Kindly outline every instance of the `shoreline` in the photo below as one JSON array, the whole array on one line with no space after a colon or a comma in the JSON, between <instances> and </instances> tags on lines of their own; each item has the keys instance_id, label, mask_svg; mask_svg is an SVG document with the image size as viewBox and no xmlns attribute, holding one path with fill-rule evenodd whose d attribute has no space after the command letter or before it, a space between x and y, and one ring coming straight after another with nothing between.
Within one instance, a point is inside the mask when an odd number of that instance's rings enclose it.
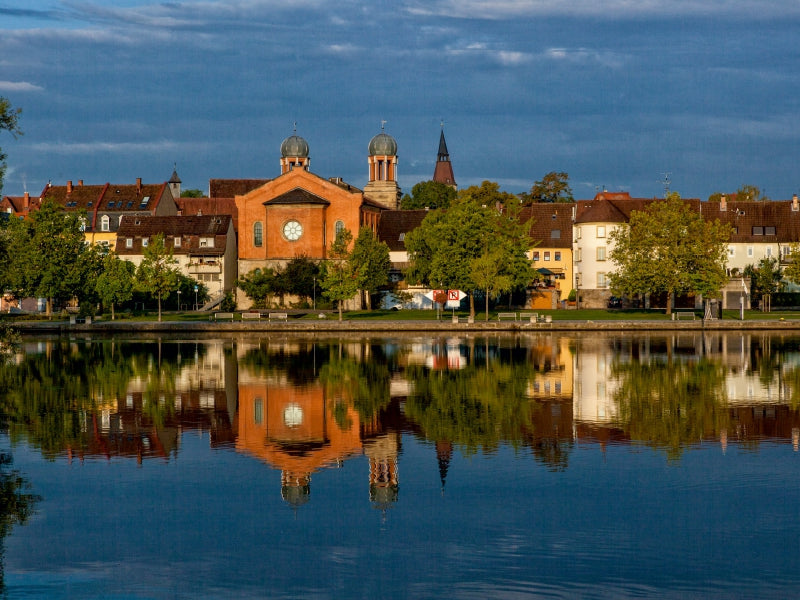
<instances>
[{"instance_id":1,"label":"shoreline","mask_svg":"<svg viewBox=\"0 0 800 600\"><path fill-rule=\"evenodd\" d=\"M242 333L285 333L289 332L306 333L324 332L332 333L372 332L379 333L416 332L455 333L505 332L531 332L630 331L634 332L653 331L669 332L682 331L800 331L800 320L722 320L664 321L626 320L603 321L581 320L568 320L545 323L532 323L528 321L478 321L473 323L445 321L421 321L377 320L329 321L304 320L275 322L255 321L214 322L182 321L96 321L90 324L72 324L68 321L55 321L19 322L11 325L22 334L121 333Z\"/></svg>"}]
</instances>

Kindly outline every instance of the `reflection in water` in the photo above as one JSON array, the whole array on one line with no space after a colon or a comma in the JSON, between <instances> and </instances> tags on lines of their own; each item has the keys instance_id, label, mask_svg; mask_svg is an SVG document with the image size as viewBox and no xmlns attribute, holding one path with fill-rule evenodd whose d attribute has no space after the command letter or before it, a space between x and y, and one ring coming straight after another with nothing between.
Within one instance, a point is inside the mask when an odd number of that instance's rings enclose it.
<instances>
[{"instance_id":1,"label":"reflection in water","mask_svg":"<svg viewBox=\"0 0 800 600\"><path fill-rule=\"evenodd\" d=\"M540 335L455 338L323 339L300 337L288 339L152 340L136 341L53 339L27 342L14 361L0 367L1 411L7 418L11 440L27 442L49 458L178 458L183 432L208 432L213 447L232 447L281 471L281 496L293 507L306 503L312 490L312 475L321 468L341 466L350 456L366 456L370 467L366 477L371 503L382 511L398 501L400 481L398 463L404 433L428 442L444 489L452 454L493 453L504 445L525 452L552 471L566 470L577 443L643 443L663 450L671 460L700 443L758 445L763 439L800 444L800 338L792 336L702 332L673 335Z\"/></svg>"}]
</instances>

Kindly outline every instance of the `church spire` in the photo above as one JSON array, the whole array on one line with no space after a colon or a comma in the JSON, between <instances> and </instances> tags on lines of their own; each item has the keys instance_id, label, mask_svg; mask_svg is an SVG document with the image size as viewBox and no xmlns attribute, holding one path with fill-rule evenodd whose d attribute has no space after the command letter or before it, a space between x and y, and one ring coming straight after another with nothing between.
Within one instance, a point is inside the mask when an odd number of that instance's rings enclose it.
<instances>
[{"instance_id":1,"label":"church spire","mask_svg":"<svg viewBox=\"0 0 800 600\"><path fill-rule=\"evenodd\" d=\"M433 181L445 184L455 189L457 188L454 176L451 162L445 139L442 122L437 160L433 177Z\"/></svg>"}]
</instances>

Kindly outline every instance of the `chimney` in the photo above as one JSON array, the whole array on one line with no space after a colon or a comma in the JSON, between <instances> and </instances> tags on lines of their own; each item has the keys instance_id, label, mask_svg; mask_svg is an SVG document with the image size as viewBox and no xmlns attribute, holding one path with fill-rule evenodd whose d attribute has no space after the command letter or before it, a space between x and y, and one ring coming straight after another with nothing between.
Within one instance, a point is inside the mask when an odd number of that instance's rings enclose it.
<instances>
[{"instance_id":1,"label":"chimney","mask_svg":"<svg viewBox=\"0 0 800 600\"><path fill-rule=\"evenodd\" d=\"M727 211L727 199L725 195L721 195L720 200L720 211Z\"/></svg>"},{"instance_id":2,"label":"chimney","mask_svg":"<svg viewBox=\"0 0 800 600\"><path fill-rule=\"evenodd\" d=\"M73 185L72 180L68 180L67 183L67 194L71 194L73 190Z\"/></svg>"},{"instance_id":3,"label":"chimney","mask_svg":"<svg viewBox=\"0 0 800 600\"><path fill-rule=\"evenodd\" d=\"M78 182L78 186L81 187L84 185L84 181L81 179L79 179Z\"/></svg>"},{"instance_id":4,"label":"chimney","mask_svg":"<svg viewBox=\"0 0 800 600\"><path fill-rule=\"evenodd\" d=\"M26 191L24 194L23 205L23 210L27 212L29 210L30 206L30 197L29 192Z\"/></svg>"},{"instance_id":5,"label":"chimney","mask_svg":"<svg viewBox=\"0 0 800 600\"><path fill-rule=\"evenodd\" d=\"M141 194L142 190L142 179L143 178L140 177L136 178L136 192L137 194Z\"/></svg>"},{"instance_id":6,"label":"chimney","mask_svg":"<svg viewBox=\"0 0 800 600\"><path fill-rule=\"evenodd\" d=\"M796 211L800 210L800 205L798 202L798 195L794 194L792 198L792 211Z\"/></svg>"}]
</instances>

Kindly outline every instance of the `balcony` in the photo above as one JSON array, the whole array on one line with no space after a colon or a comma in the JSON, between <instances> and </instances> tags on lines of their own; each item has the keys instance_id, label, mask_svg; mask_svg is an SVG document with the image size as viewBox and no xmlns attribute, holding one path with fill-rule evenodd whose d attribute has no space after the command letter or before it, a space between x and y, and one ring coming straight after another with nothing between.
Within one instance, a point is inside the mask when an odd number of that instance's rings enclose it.
<instances>
[{"instance_id":1,"label":"balcony","mask_svg":"<svg viewBox=\"0 0 800 600\"><path fill-rule=\"evenodd\" d=\"M188 265L188 272L193 275L202 274L222 274L222 266L221 261L202 261L204 262L191 261Z\"/></svg>"}]
</instances>

